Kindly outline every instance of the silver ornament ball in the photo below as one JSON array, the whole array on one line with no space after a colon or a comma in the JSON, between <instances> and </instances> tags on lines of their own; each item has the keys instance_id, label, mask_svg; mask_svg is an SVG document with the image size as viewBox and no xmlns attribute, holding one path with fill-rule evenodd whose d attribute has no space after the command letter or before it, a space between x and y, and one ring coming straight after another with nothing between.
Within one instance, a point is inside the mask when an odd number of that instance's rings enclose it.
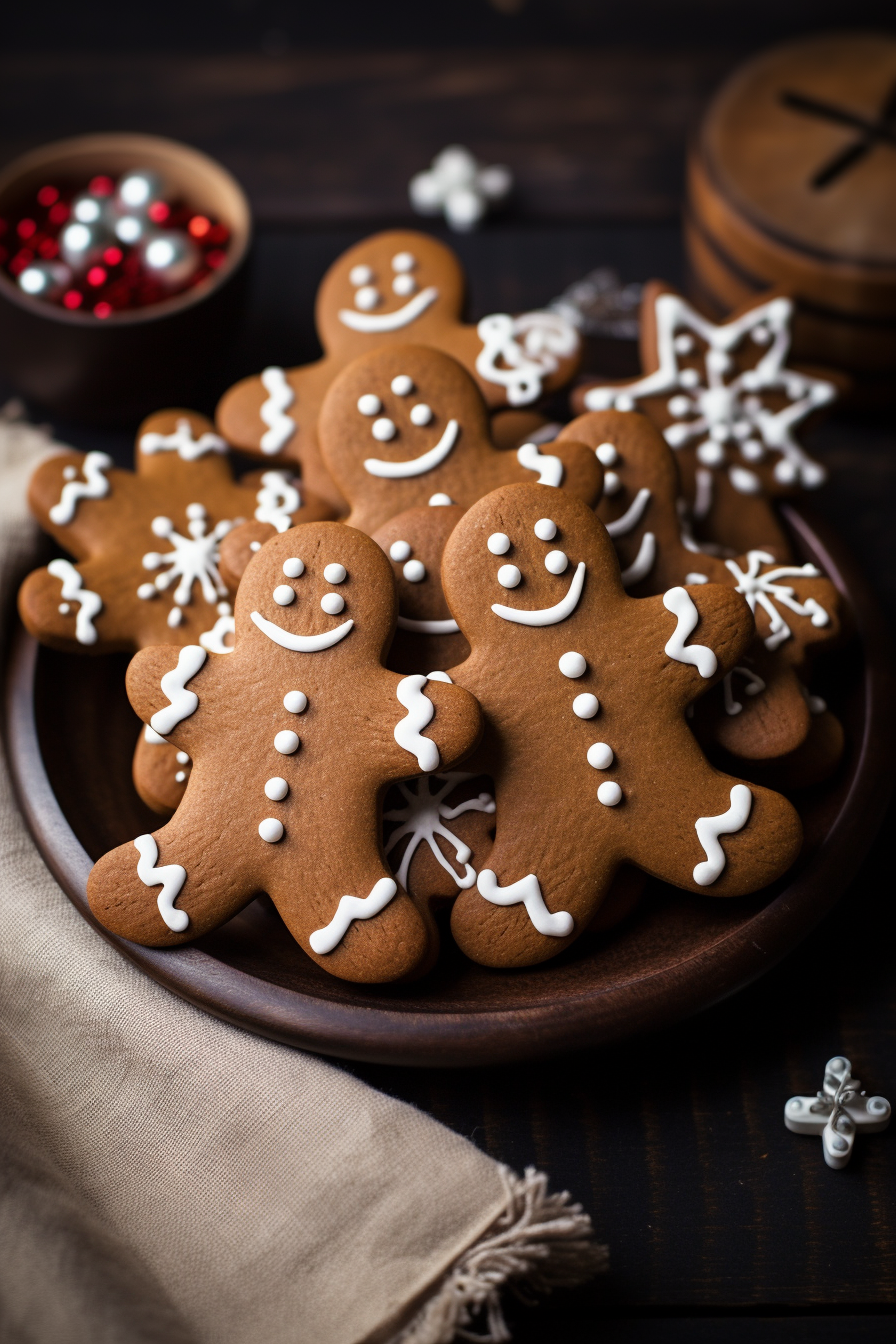
<instances>
[{"instance_id":1,"label":"silver ornament ball","mask_svg":"<svg viewBox=\"0 0 896 1344\"><path fill-rule=\"evenodd\" d=\"M24 269L18 276L18 285L23 292L34 297L50 300L57 298L70 284L72 276L69 267L60 262L46 261L36 261Z\"/></svg>"},{"instance_id":2,"label":"silver ornament ball","mask_svg":"<svg viewBox=\"0 0 896 1344\"><path fill-rule=\"evenodd\" d=\"M163 193L163 182L161 176L152 170L138 169L129 172L119 180L115 197L115 205L121 213L145 213L153 203L162 199Z\"/></svg>"},{"instance_id":3,"label":"silver ornament ball","mask_svg":"<svg viewBox=\"0 0 896 1344\"><path fill-rule=\"evenodd\" d=\"M199 266L199 250L186 233L176 230L160 231L147 236L142 246L143 261L147 271L167 287L175 287L186 282Z\"/></svg>"}]
</instances>

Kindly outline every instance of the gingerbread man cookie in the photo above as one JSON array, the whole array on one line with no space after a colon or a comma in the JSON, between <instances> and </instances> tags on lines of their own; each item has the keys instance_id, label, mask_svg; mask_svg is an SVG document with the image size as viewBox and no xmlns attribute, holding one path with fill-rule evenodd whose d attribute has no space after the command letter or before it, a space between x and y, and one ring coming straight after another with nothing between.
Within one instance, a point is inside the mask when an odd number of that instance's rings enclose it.
<instances>
[{"instance_id":1,"label":"gingerbread man cookie","mask_svg":"<svg viewBox=\"0 0 896 1344\"><path fill-rule=\"evenodd\" d=\"M380 661L394 628L396 602L390 562L373 540L341 524L315 522L273 537L250 562L235 598L235 647L227 656L209 654L199 645L145 649L130 664L127 689L137 714L194 761L184 800L166 827L113 850L94 867L87 887L92 910L105 927L122 936L150 946L176 946L219 926L262 890L271 897L294 938L323 968L344 979L369 982L391 981L421 971L435 955L435 932L426 906L417 907L394 880L382 850L380 802L388 784L425 772L454 768L477 743L481 718L474 698L453 684L387 672Z\"/></svg>"},{"instance_id":2,"label":"gingerbread man cookie","mask_svg":"<svg viewBox=\"0 0 896 1344\"><path fill-rule=\"evenodd\" d=\"M491 314L472 327L460 322L466 281L456 255L437 239L415 231L387 231L363 240L338 258L325 275L316 298L316 323L325 357L307 366L288 370L273 366L237 384L226 393L217 410L218 427L230 442L250 453L301 462L303 482L336 507L343 503L326 470L317 446L316 425L323 398L336 375L358 355L397 341L411 341L443 350L461 362L477 382L489 407L525 406L570 380L578 365L580 340L574 327L555 313Z\"/></svg>"},{"instance_id":3,"label":"gingerbread man cookie","mask_svg":"<svg viewBox=\"0 0 896 1344\"><path fill-rule=\"evenodd\" d=\"M701 551L691 537L681 509L677 459L651 421L637 412L604 411L582 415L560 434L592 446L605 468L605 494L596 510L614 542L621 565L623 584L633 596L660 594L676 584L721 583L743 595L756 619L757 634L742 661L726 675L719 690L701 699L696 720L720 746L743 760L768 760L795 751L809 734L812 715L802 681L809 653L831 645L840 636L840 596L833 584L812 564L780 565L768 553L754 548L745 556L725 560Z\"/></svg>"},{"instance_id":4,"label":"gingerbread man cookie","mask_svg":"<svg viewBox=\"0 0 896 1344\"><path fill-rule=\"evenodd\" d=\"M840 375L799 370L787 365L791 341L792 300L780 293L769 293L716 326L667 285L656 280L645 287L641 312L641 352L644 375L636 380L614 384L589 383L576 390L572 402L578 411L641 410L653 420L678 458L685 496L691 509L698 538L743 554L751 547L768 550L778 559L789 558L789 543L769 501L819 487L827 476L824 468L809 456L796 437L796 430L834 401L846 382Z\"/></svg>"},{"instance_id":5,"label":"gingerbread man cookie","mask_svg":"<svg viewBox=\"0 0 896 1344\"><path fill-rule=\"evenodd\" d=\"M620 865L626 861L685 890L729 897L758 890L785 872L800 851L802 826L792 805L779 794L723 774L708 763L686 723L685 707L738 663L753 634L750 609L732 589L715 585L675 586L661 596L636 600L624 593L612 541L590 508L565 492L528 484L501 488L471 507L449 538L443 560L443 584L450 608L471 646L471 657L448 675L479 698L485 722L484 742L467 769L489 760L495 784L497 838L475 887L461 893L452 910L452 931L464 953L480 963L497 966L529 965L556 955L583 931L598 910Z\"/></svg>"},{"instance_id":6,"label":"gingerbread man cookie","mask_svg":"<svg viewBox=\"0 0 896 1344\"><path fill-rule=\"evenodd\" d=\"M206 418L188 410L170 409L149 416L139 428L136 446L136 473L115 467L107 454L67 452L49 458L36 469L29 486L29 506L40 524L75 560L59 558L27 577L19 592L19 611L27 630L41 642L64 651L91 653L130 651L165 642L196 643L220 653L226 649L232 629L231 594L217 569L220 542L237 520L260 517L283 529L297 521L331 516L328 507L302 489L287 471L265 471L253 483L235 482L226 444ZM158 810L175 806L184 789L185 768L174 752L141 734L134 772L144 801Z\"/></svg>"},{"instance_id":7,"label":"gingerbread man cookie","mask_svg":"<svg viewBox=\"0 0 896 1344\"><path fill-rule=\"evenodd\" d=\"M323 403L318 428L320 443L328 469L352 507L348 521L370 535L396 514L417 505L455 503L465 508L501 484L534 481L562 488L593 504L600 494L602 471L591 450L571 443L544 451L530 442L514 452L498 451L491 440L486 407L473 379L454 358L424 346L397 345L371 352L355 360L334 381Z\"/></svg>"}]
</instances>

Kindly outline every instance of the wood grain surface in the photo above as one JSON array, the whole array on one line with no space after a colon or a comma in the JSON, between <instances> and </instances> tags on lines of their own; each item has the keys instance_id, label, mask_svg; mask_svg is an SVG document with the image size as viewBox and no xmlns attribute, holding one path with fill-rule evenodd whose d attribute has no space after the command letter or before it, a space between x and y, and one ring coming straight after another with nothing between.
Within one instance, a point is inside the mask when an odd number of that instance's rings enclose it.
<instances>
[{"instance_id":1,"label":"wood grain surface","mask_svg":"<svg viewBox=\"0 0 896 1344\"><path fill-rule=\"evenodd\" d=\"M859 1141L848 1169L832 1173L822 1161L819 1142L786 1132L781 1113L790 1094L818 1089L825 1060L839 1051L848 1055L864 1085L893 1099L896 1088L896 979L891 936L893 810L873 848L835 914L781 965L750 988L692 1021L622 1046L541 1064L453 1072L347 1065L371 1084L416 1104L518 1170L533 1162L582 1200L611 1249L611 1272L603 1282L554 1298L537 1312L514 1311L515 1340L666 1344L743 1341L777 1344L890 1341L896 1304L896 1146L893 1132ZM508 141L500 88L477 96L475 82L439 99L438 117L422 95L402 120L389 109L386 80L357 82L321 80L319 102L295 82L278 94L271 71L285 80L304 57L213 56L216 86L198 98L190 72L208 68L202 56L133 55L110 61L108 41L88 56L10 53L0 58L0 153L6 156L49 138L103 126L153 130L192 140L236 169L260 208L283 226L264 228L258 244L250 319L227 376L313 357L310 299L325 263L372 225L404 214L404 177L448 141L467 138L475 149L512 162L530 143L520 127ZM708 51L690 13L675 12L675 96L642 98L630 47L556 53L557 84L567 87L539 116L570 116L569 106L610 99L624 126L589 114L572 157L568 140L532 163L568 161L569 182L526 168L526 205L460 246L471 278L472 314L539 303L594 264L615 263L627 279L682 278L677 226L684 130L699 117L702 99L739 56L735 46ZM833 484L813 502L853 548L893 620L896 610L893 513L896 503L896 444L890 421L840 419L819 430L812 445L833 472ZM732 39L754 50L769 32L767 4L731 18ZM61 425L68 441L128 456L129 439ZM330 184L332 216L317 215L313 197L328 174L349 183L347 214ZM615 346L591 357L595 371L624 373L635 354ZM418 68L465 70L465 56L442 52ZM402 165L371 170L365 155L382 143ZM496 68L514 55L479 52L475 70ZM582 67L588 63L603 87L582 92ZM334 86L344 106L327 119L325 94ZM636 101L639 133L633 146L628 109ZM277 128L283 118L296 130L289 138ZM801 7L807 26L816 6ZM255 95L247 72L258 71Z\"/></svg>"}]
</instances>

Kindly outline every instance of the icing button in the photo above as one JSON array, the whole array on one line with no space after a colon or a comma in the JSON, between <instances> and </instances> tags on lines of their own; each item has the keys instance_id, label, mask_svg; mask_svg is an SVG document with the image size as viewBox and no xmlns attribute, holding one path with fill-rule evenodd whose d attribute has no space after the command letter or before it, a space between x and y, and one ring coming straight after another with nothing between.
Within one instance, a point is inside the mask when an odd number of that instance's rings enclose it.
<instances>
[{"instance_id":1,"label":"icing button","mask_svg":"<svg viewBox=\"0 0 896 1344\"><path fill-rule=\"evenodd\" d=\"M265 841L269 843L275 843L281 840L284 834L284 828L282 822L275 818L266 818L259 824L258 831L259 836Z\"/></svg>"},{"instance_id":2,"label":"icing button","mask_svg":"<svg viewBox=\"0 0 896 1344\"><path fill-rule=\"evenodd\" d=\"M599 707L599 703L597 697L590 693L583 693L575 697L572 707L574 714L581 719L591 719L597 714Z\"/></svg>"},{"instance_id":3,"label":"icing button","mask_svg":"<svg viewBox=\"0 0 896 1344\"><path fill-rule=\"evenodd\" d=\"M277 752L284 755L293 755L300 745L300 740L297 734L291 730L282 730L276 734L274 741L274 746Z\"/></svg>"},{"instance_id":4,"label":"icing button","mask_svg":"<svg viewBox=\"0 0 896 1344\"><path fill-rule=\"evenodd\" d=\"M597 798L604 805L610 807L616 806L622 800L622 791L619 785L613 781L605 781L599 787L597 791Z\"/></svg>"},{"instance_id":5,"label":"icing button","mask_svg":"<svg viewBox=\"0 0 896 1344\"><path fill-rule=\"evenodd\" d=\"M561 672L566 678L575 679L581 677L586 671L587 663L584 657L578 652L570 651L560 657L558 665Z\"/></svg>"}]
</instances>

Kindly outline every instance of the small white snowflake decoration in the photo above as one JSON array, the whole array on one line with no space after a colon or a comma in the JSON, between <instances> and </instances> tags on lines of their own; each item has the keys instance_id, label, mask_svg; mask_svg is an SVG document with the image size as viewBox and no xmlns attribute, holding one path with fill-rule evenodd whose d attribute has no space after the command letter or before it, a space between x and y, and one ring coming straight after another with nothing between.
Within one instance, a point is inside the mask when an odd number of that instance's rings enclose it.
<instances>
[{"instance_id":1,"label":"small white snowflake decoration","mask_svg":"<svg viewBox=\"0 0 896 1344\"><path fill-rule=\"evenodd\" d=\"M824 1160L829 1167L836 1169L845 1167L851 1155L857 1131L876 1133L888 1128L891 1116L891 1104L881 1096L866 1097L859 1080L851 1077L851 1062L840 1055L827 1062L823 1087L815 1096L794 1096L786 1103L784 1111L785 1125L791 1132L822 1136Z\"/></svg>"},{"instance_id":2,"label":"small white snowflake decoration","mask_svg":"<svg viewBox=\"0 0 896 1344\"><path fill-rule=\"evenodd\" d=\"M434 159L429 169L415 175L408 186L412 207L418 214L432 216L443 213L449 226L456 231L466 232L477 228L489 209L506 199L513 187L510 169L502 165L483 166L464 146L452 145L441 151Z\"/></svg>"}]
</instances>

